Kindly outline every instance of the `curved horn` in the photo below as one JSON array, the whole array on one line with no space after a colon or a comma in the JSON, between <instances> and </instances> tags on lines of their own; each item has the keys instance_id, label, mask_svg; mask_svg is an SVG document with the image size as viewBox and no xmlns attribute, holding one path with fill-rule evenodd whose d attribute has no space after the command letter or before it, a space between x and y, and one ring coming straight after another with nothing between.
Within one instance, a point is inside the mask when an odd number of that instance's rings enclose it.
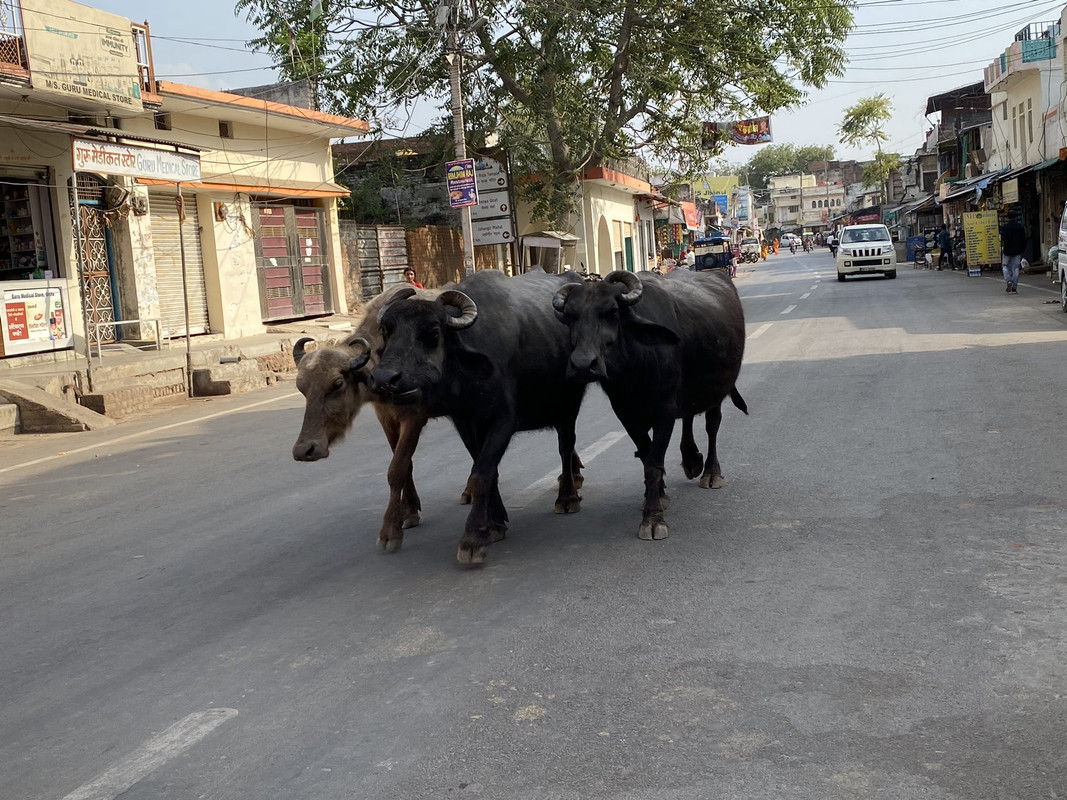
<instances>
[{"instance_id":1,"label":"curved horn","mask_svg":"<svg viewBox=\"0 0 1067 800\"><path fill-rule=\"evenodd\" d=\"M349 371L357 371L363 368L367 363L370 357L371 346L367 339L360 337L355 337L348 341L349 346L363 345L363 351L361 354L352 358L349 363Z\"/></svg>"},{"instance_id":2,"label":"curved horn","mask_svg":"<svg viewBox=\"0 0 1067 800\"><path fill-rule=\"evenodd\" d=\"M477 318L477 306L471 298L459 290L446 290L439 295L437 302L445 306L450 306L457 309L460 313L459 317L446 316L446 323L453 329L461 330L470 327Z\"/></svg>"},{"instance_id":3,"label":"curved horn","mask_svg":"<svg viewBox=\"0 0 1067 800\"><path fill-rule=\"evenodd\" d=\"M299 365L300 361L306 356L305 348L305 344L316 340L310 337L302 337L294 344L292 353L295 364Z\"/></svg>"},{"instance_id":4,"label":"curved horn","mask_svg":"<svg viewBox=\"0 0 1067 800\"><path fill-rule=\"evenodd\" d=\"M560 317L564 313L566 302L569 294L578 284L572 283L568 283L557 290L552 299L552 307Z\"/></svg>"},{"instance_id":5,"label":"curved horn","mask_svg":"<svg viewBox=\"0 0 1067 800\"><path fill-rule=\"evenodd\" d=\"M643 291L643 286L639 278L634 274L628 271L622 270L617 270L607 275L606 282L619 283L625 286L627 291L618 298L619 303L626 306L632 306L639 300Z\"/></svg>"},{"instance_id":6,"label":"curved horn","mask_svg":"<svg viewBox=\"0 0 1067 800\"><path fill-rule=\"evenodd\" d=\"M379 311L377 317L378 322L380 322L388 308L395 302L401 300L409 298L416 295L417 291L414 287L406 286L395 292L388 302L383 305Z\"/></svg>"}]
</instances>

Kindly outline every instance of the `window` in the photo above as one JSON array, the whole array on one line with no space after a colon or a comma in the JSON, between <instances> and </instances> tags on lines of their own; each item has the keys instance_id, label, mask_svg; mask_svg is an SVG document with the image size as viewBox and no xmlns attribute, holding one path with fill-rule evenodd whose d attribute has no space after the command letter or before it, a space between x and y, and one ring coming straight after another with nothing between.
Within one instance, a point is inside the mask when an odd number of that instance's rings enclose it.
<instances>
[{"instance_id":1,"label":"window","mask_svg":"<svg viewBox=\"0 0 1067 800\"><path fill-rule=\"evenodd\" d=\"M813 200L811 203L811 208L813 209L817 208L817 202Z\"/></svg>"},{"instance_id":2,"label":"window","mask_svg":"<svg viewBox=\"0 0 1067 800\"><path fill-rule=\"evenodd\" d=\"M1005 101L1002 106L1002 117L1003 121L1007 121L1008 115L1008 105Z\"/></svg>"},{"instance_id":3,"label":"window","mask_svg":"<svg viewBox=\"0 0 1067 800\"><path fill-rule=\"evenodd\" d=\"M1027 117L1028 141L1032 144L1034 140L1033 129L1032 99L1028 99L1026 104L1027 106Z\"/></svg>"},{"instance_id":4,"label":"window","mask_svg":"<svg viewBox=\"0 0 1067 800\"><path fill-rule=\"evenodd\" d=\"M154 125L157 130L169 131L172 130L171 115L167 113L158 113L154 115Z\"/></svg>"},{"instance_id":5,"label":"window","mask_svg":"<svg viewBox=\"0 0 1067 800\"><path fill-rule=\"evenodd\" d=\"M232 122L221 120L219 120L219 134L221 138L228 139L234 139Z\"/></svg>"},{"instance_id":6,"label":"window","mask_svg":"<svg viewBox=\"0 0 1067 800\"><path fill-rule=\"evenodd\" d=\"M1012 147L1018 147L1018 127L1017 110L1014 105L1012 108Z\"/></svg>"}]
</instances>

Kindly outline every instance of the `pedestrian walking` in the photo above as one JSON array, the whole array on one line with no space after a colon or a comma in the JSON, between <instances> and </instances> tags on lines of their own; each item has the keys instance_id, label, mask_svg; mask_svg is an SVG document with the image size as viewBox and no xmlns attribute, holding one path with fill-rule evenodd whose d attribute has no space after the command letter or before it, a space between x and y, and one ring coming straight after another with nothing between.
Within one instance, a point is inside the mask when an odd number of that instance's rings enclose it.
<instances>
[{"instance_id":1,"label":"pedestrian walking","mask_svg":"<svg viewBox=\"0 0 1067 800\"><path fill-rule=\"evenodd\" d=\"M946 224L942 224L937 235L937 244L940 250L938 262L937 271L942 271L946 258L951 269L956 270L955 258L953 250L952 239Z\"/></svg>"},{"instance_id":2,"label":"pedestrian walking","mask_svg":"<svg viewBox=\"0 0 1067 800\"><path fill-rule=\"evenodd\" d=\"M779 239L776 236L773 241L773 252L776 256L779 253L780 243Z\"/></svg>"},{"instance_id":3,"label":"pedestrian walking","mask_svg":"<svg viewBox=\"0 0 1067 800\"><path fill-rule=\"evenodd\" d=\"M1014 209L1008 216L1007 222L1001 227L1000 232L1002 251L1002 270L1006 283L1006 293L1016 294L1017 290L1019 274L1026 243L1026 232Z\"/></svg>"}]
</instances>

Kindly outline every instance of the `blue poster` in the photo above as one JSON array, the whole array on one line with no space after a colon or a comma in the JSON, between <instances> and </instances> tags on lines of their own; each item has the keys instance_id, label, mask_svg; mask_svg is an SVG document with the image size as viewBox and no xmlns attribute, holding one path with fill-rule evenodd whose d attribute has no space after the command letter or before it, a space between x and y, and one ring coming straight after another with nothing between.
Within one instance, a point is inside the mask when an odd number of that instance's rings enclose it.
<instances>
[{"instance_id":1,"label":"blue poster","mask_svg":"<svg viewBox=\"0 0 1067 800\"><path fill-rule=\"evenodd\" d=\"M473 159L462 159L446 163L446 185L449 197L450 207L455 208L477 205L478 201L475 164Z\"/></svg>"}]
</instances>

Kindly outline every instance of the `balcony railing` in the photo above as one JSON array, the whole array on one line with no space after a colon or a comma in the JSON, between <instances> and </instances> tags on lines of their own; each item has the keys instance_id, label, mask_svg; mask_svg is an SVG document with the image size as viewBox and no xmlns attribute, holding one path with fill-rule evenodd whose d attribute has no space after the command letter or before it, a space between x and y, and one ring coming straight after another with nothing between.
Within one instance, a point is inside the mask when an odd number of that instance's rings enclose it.
<instances>
[{"instance_id":1,"label":"balcony railing","mask_svg":"<svg viewBox=\"0 0 1067 800\"><path fill-rule=\"evenodd\" d=\"M1057 20L1050 22L1039 22L1031 23L1014 35L1014 41L1021 42L1041 40L1056 40L1060 35L1060 24Z\"/></svg>"},{"instance_id":2,"label":"balcony railing","mask_svg":"<svg viewBox=\"0 0 1067 800\"><path fill-rule=\"evenodd\" d=\"M21 10L18 0L0 0L0 65L17 68L21 70L28 70L28 64L23 33Z\"/></svg>"},{"instance_id":3,"label":"balcony railing","mask_svg":"<svg viewBox=\"0 0 1067 800\"><path fill-rule=\"evenodd\" d=\"M987 93L1003 80L1022 70L1041 69L1041 62L1051 62L1056 58L1058 41L1061 33L1060 22L1034 22L1016 33L1012 44L993 62L984 71L984 87Z\"/></svg>"}]
</instances>

